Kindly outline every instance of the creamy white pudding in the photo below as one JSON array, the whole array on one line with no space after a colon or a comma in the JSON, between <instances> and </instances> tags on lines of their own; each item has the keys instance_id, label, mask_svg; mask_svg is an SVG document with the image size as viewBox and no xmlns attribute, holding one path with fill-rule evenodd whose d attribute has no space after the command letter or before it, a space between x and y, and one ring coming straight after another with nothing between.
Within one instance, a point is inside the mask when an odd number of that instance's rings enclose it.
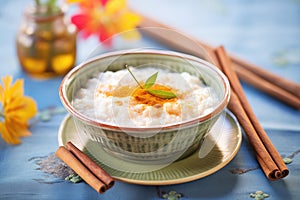
<instances>
[{"instance_id":1,"label":"creamy white pudding","mask_svg":"<svg viewBox=\"0 0 300 200\"><path fill-rule=\"evenodd\" d=\"M142 86L150 75L158 72L157 80L151 89L170 91L177 95L176 97L168 99L154 96L138 86L134 79L126 69L114 72L110 71L103 72L96 74L85 83L76 93L73 99L73 105L78 112L83 114L90 118L110 124L134 127L149 127L159 125L166 125L185 121L205 114L212 111L216 107L219 100L216 93L212 87L206 85L197 77L186 72L180 73L173 72L157 68L148 67L142 68L132 69L134 75Z\"/></svg>"}]
</instances>

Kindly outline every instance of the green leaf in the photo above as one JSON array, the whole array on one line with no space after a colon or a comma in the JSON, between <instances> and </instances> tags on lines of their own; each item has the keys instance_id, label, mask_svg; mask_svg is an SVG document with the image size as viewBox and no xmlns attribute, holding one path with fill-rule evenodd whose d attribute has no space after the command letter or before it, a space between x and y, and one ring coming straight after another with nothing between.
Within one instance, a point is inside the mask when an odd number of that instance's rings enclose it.
<instances>
[{"instance_id":1,"label":"green leaf","mask_svg":"<svg viewBox=\"0 0 300 200\"><path fill-rule=\"evenodd\" d=\"M150 89L146 90L147 92L154 96L165 99L169 99L177 97L176 94L173 93L173 92L161 90L148 90Z\"/></svg>"},{"instance_id":2,"label":"green leaf","mask_svg":"<svg viewBox=\"0 0 300 200\"><path fill-rule=\"evenodd\" d=\"M155 84L158 74L158 72L155 73L148 78L145 83L144 87L142 86L133 74L129 68L129 67L126 63L124 66L129 72L133 78L140 87L141 89L145 89L148 93L154 96L165 99L169 99L177 97L173 92L161 90L151 90L148 88L150 88Z\"/></svg>"},{"instance_id":3,"label":"green leaf","mask_svg":"<svg viewBox=\"0 0 300 200\"><path fill-rule=\"evenodd\" d=\"M154 85L156 81L158 74L158 72L156 72L156 73L150 76L146 81L144 87L146 89L148 89Z\"/></svg>"},{"instance_id":4,"label":"green leaf","mask_svg":"<svg viewBox=\"0 0 300 200\"><path fill-rule=\"evenodd\" d=\"M71 174L69 175L64 179L74 183L78 183L83 181L83 180L79 175L75 174Z\"/></svg>"},{"instance_id":5,"label":"green leaf","mask_svg":"<svg viewBox=\"0 0 300 200\"><path fill-rule=\"evenodd\" d=\"M283 160L285 164L289 164L292 163L293 160L291 158L285 157L287 158L283 158Z\"/></svg>"}]
</instances>

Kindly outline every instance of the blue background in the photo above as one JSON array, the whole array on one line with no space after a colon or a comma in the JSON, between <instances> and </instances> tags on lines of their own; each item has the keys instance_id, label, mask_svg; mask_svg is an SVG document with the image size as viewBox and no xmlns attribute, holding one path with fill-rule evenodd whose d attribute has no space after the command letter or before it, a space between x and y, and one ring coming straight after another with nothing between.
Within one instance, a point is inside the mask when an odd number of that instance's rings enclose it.
<instances>
[{"instance_id":1,"label":"blue background","mask_svg":"<svg viewBox=\"0 0 300 200\"><path fill-rule=\"evenodd\" d=\"M63 181L59 181L55 183L42 183L38 180L53 180L52 176L35 169L39 166L29 158L49 155L57 150L58 145L57 138L58 128L64 115L56 115L47 122L40 122L31 127L32 136L22 139L23 143L17 146L9 146L0 138L0 199L148 199L160 199L159 192L168 192L173 190L184 195L181 199L251 199L249 194L258 190L262 190L270 195L269 199L300 199L300 157L297 153L292 163L288 165L291 174L283 180L275 181L268 181L260 168L240 175L231 173L231 170L238 168L248 169L257 168L258 164L245 136L240 150L235 158L227 166L215 173L205 178L184 184L164 186L144 186L117 182L112 189L101 195L97 193L85 183L73 184ZM201 1L193 0L180 1L162 0L131 0L127 3L134 9L152 18L176 28L200 40L205 41L215 46L222 44L231 53L243 58L287 79L300 83L300 0L256 0L252 1L242 0L205 0ZM45 80L32 79L21 71L16 55L15 40L16 33L21 23L22 14L26 6L34 1L26 0L16 0L8 1L0 0L0 76L11 75L25 80L25 93L36 100L40 110L61 105L58 94L58 88L62 77ZM300 150L300 112L259 91L251 86L243 83L244 90L257 116L274 144L282 156L289 156ZM91 38L87 40L78 39L78 50L77 63L84 61L91 51L98 46L97 38Z\"/></svg>"}]
</instances>

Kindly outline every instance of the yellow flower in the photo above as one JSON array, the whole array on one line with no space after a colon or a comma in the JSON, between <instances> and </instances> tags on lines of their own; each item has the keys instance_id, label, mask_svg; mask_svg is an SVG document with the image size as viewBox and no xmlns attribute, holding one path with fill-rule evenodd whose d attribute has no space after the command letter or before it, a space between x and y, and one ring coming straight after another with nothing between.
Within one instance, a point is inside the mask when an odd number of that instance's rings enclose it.
<instances>
[{"instance_id":1,"label":"yellow flower","mask_svg":"<svg viewBox=\"0 0 300 200\"><path fill-rule=\"evenodd\" d=\"M20 136L21 137L32 135L28 129L28 120L32 118L37 112L37 107L35 102L31 97L24 96L23 85L23 80L18 80L12 85L12 76L2 77L2 84L0 84L0 132L4 140L9 144L21 144Z\"/></svg>"}]
</instances>

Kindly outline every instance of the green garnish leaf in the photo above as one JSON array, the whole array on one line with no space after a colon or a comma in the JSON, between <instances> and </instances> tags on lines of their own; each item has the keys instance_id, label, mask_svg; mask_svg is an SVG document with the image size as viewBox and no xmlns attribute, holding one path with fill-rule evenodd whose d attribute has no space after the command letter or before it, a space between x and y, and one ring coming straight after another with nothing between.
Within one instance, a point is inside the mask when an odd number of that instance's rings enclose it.
<instances>
[{"instance_id":1,"label":"green garnish leaf","mask_svg":"<svg viewBox=\"0 0 300 200\"><path fill-rule=\"evenodd\" d=\"M173 92L161 90L151 90L147 89L146 91L152 95L160 98L167 99L175 98L177 97L176 94L173 93Z\"/></svg>"},{"instance_id":2,"label":"green garnish leaf","mask_svg":"<svg viewBox=\"0 0 300 200\"><path fill-rule=\"evenodd\" d=\"M149 89L151 87L155 84L157 78L158 72L156 72L156 73L150 76L146 81L144 87L145 89Z\"/></svg>"},{"instance_id":3,"label":"green garnish leaf","mask_svg":"<svg viewBox=\"0 0 300 200\"><path fill-rule=\"evenodd\" d=\"M129 72L138 85L139 85L141 89L145 89L148 93L154 96L164 99L170 99L178 97L173 92L161 90L151 90L150 88L155 84L158 74L158 72L155 73L148 78L145 83L144 87L142 86L133 74L131 70L130 70L128 65L126 63L124 66Z\"/></svg>"}]
</instances>

